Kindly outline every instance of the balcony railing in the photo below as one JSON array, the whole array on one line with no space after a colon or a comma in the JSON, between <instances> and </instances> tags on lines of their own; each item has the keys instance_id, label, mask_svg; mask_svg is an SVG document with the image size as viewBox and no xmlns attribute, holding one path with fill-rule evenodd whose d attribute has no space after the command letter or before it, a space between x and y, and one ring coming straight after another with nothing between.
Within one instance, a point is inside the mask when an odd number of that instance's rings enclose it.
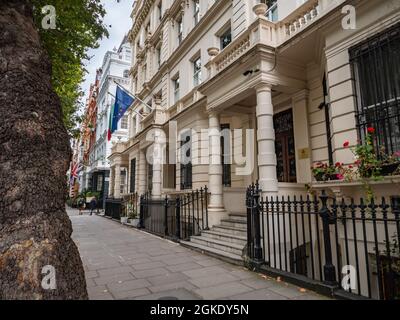
<instances>
[{"instance_id":1,"label":"balcony railing","mask_svg":"<svg viewBox=\"0 0 400 320\"><path fill-rule=\"evenodd\" d=\"M275 18L276 8L272 7L267 12L265 17L260 17L250 25L250 27L235 39L225 48L210 60L206 65L209 79L226 68L258 44L268 45L272 47L277 47L286 42L300 32L311 26L316 21L325 14L340 5L343 1L341 0L336 3L329 4L329 7L324 7L320 4L320 0L309 0L295 10L283 20L275 22L270 20Z\"/></svg>"}]
</instances>

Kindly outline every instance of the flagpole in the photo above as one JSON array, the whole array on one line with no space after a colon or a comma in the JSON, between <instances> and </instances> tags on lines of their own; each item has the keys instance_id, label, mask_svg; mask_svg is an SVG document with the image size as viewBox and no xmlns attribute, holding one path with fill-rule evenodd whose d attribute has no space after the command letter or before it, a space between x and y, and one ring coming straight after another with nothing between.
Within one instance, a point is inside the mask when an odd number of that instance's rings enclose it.
<instances>
[{"instance_id":1,"label":"flagpole","mask_svg":"<svg viewBox=\"0 0 400 320\"><path fill-rule=\"evenodd\" d=\"M116 85L120 87L124 90L132 97L135 99L136 99L142 103L146 106L151 110L153 111L153 108L150 106L145 102L139 98L132 94L131 94L129 90L128 90L124 87L118 83L114 80L113 80Z\"/></svg>"},{"instance_id":2,"label":"flagpole","mask_svg":"<svg viewBox=\"0 0 400 320\"><path fill-rule=\"evenodd\" d=\"M135 113L143 118L145 118L145 116L144 116L135 110L133 110ZM106 92L111 96L116 100L116 99L115 95L114 95L109 92Z\"/></svg>"}]
</instances>

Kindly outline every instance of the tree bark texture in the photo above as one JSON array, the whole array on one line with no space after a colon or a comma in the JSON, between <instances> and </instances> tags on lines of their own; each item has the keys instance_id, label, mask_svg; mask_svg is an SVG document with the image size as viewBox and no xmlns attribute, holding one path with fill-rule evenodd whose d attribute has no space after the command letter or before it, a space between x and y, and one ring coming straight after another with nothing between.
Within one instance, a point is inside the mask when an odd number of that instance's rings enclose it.
<instances>
[{"instance_id":1,"label":"tree bark texture","mask_svg":"<svg viewBox=\"0 0 400 320\"><path fill-rule=\"evenodd\" d=\"M71 238L72 226L65 209L66 175L71 154L68 135L62 121L61 104L51 85L51 64L47 54L41 45L39 36L34 24L31 4L26 0L0 0L0 299L87 299L87 293L84 272L78 250ZM45 266L53 266L55 273L55 290L47 285L54 283L46 279Z\"/></svg>"}]
</instances>

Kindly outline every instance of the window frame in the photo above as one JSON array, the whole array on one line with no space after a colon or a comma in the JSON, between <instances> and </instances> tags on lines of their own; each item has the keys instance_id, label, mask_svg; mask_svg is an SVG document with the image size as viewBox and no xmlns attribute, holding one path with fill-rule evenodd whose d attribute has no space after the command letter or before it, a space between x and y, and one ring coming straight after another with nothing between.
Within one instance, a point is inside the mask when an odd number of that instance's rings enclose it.
<instances>
[{"instance_id":1,"label":"window frame","mask_svg":"<svg viewBox=\"0 0 400 320\"><path fill-rule=\"evenodd\" d=\"M128 130L129 128L129 119L127 114L126 114L121 118L120 123L120 129L123 130Z\"/></svg>"},{"instance_id":2,"label":"window frame","mask_svg":"<svg viewBox=\"0 0 400 320\"><path fill-rule=\"evenodd\" d=\"M183 39L183 28L184 30L183 22L183 18L184 17L180 16L176 19L177 29L177 34L178 46L182 43Z\"/></svg>"},{"instance_id":3,"label":"window frame","mask_svg":"<svg viewBox=\"0 0 400 320\"><path fill-rule=\"evenodd\" d=\"M232 31L230 25L225 31L221 33L220 37L219 35L220 45L220 49L223 50L231 43L232 43ZM223 40L225 36L226 38L229 34L230 38L230 39L228 43L224 45L224 41Z\"/></svg>"},{"instance_id":4,"label":"window frame","mask_svg":"<svg viewBox=\"0 0 400 320\"><path fill-rule=\"evenodd\" d=\"M199 23L200 19L200 1L198 0L193 0L193 9L194 13L193 14L194 22L194 26L195 26Z\"/></svg>"},{"instance_id":5,"label":"window frame","mask_svg":"<svg viewBox=\"0 0 400 320\"><path fill-rule=\"evenodd\" d=\"M400 23L399 23L363 41L349 49L350 63L352 75L355 100L355 110L356 124L359 140L365 141L368 127L374 127L375 131L375 153L380 157L384 147L384 152L389 155L400 150L400 85L398 81L396 82L397 71L400 71Z\"/></svg>"},{"instance_id":6,"label":"window frame","mask_svg":"<svg viewBox=\"0 0 400 320\"><path fill-rule=\"evenodd\" d=\"M193 83L194 87L196 87L202 83L202 65L201 56L198 56L198 57L192 60L193 70ZM199 65L197 64L199 61Z\"/></svg>"},{"instance_id":7,"label":"window frame","mask_svg":"<svg viewBox=\"0 0 400 320\"><path fill-rule=\"evenodd\" d=\"M172 79L173 83L173 88L174 104L176 104L180 99L180 78L179 74Z\"/></svg>"}]
</instances>

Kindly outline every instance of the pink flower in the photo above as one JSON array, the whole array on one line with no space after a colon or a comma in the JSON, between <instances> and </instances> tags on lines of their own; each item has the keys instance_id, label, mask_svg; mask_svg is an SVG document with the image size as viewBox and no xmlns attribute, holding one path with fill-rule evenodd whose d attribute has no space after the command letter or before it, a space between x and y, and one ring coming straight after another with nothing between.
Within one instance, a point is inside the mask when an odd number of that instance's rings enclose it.
<instances>
[{"instance_id":1,"label":"pink flower","mask_svg":"<svg viewBox=\"0 0 400 320\"><path fill-rule=\"evenodd\" d=\"M337 174L336 176L338 180L343 180L344 178L345 177L341 174Z\"/></svg>"}]
</instances>

